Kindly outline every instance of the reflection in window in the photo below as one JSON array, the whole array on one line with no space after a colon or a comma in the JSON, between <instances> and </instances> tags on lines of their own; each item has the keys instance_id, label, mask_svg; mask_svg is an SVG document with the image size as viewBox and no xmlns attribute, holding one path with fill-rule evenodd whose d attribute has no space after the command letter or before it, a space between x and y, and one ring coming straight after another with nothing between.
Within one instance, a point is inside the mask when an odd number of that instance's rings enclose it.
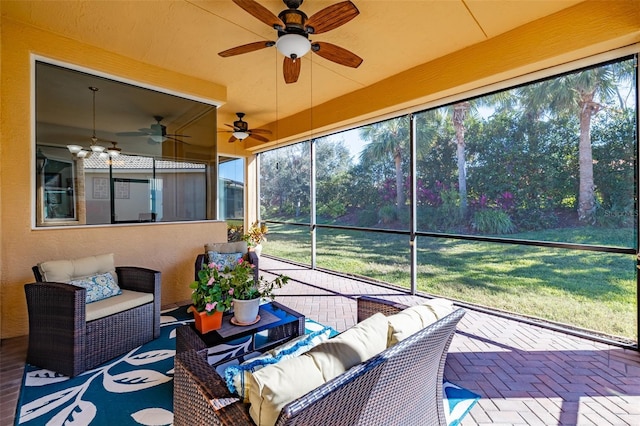
<instances>
[{"instance_id":1,"label":"reflection in window","mask_svg":"<svg viewBox=\"0 0 640 426\"><path fill-rule=\"evenodd\" d=\"M189 221L207 219L206 203L207 193L207 164L187 161L157 160L151 157L122 155L114 159L106 159L95 156L74 160L66 148L38 146L40 153L46 157L40 177L41 194L36 201L43 220L38 223L44 225L56 224L62 221L74 221L79 224L91 225L117 223ZM75 211L83 212L79 218ZM75 188L80 189L77 197ZM69 158L61 161L64 156Z\"/></svg>"},{"instance_id":2,"label":"reflection in window","mask_svg":"<svg viewBox=\"0 0 640 426\"><path fill-rule=\"evenodd\" d=\"M245 191L244 174L244 158L237 158L219 157L219 164L218 193L219 219L224 220L238 222L242 223L244 219L244 195Z\"/></svg>"},{"instance_id":3,"label":"reflection in window","mask_svg":"<svg viewBox=\"0 0 640 426\"><path fill-rule=\"evenodd\" d=\"M216 110L215 105L140 87L36 60L35 65L35 160L36 226L96 225L117 223L186 221L216 219L212 201L216 198L215 172L216 152L215 146ZM121 155L111 157L92 149L101 147L117 148ZM91 87L99 88L99 92L89 91Z\"/></svg>"},{"instance_id":4,"label":"reflection in window","mask_svg":"<svg viewBox=\"0 0 640 426\"><path fill-rule=\"evenodd\" d=\"M42 178L43 198L44 207L43 212L43 217L45 222L56 221L67 221L76 219L74 179L73 162L50 158L46 160L40 177Z\"/></svg>"}]
</instances>

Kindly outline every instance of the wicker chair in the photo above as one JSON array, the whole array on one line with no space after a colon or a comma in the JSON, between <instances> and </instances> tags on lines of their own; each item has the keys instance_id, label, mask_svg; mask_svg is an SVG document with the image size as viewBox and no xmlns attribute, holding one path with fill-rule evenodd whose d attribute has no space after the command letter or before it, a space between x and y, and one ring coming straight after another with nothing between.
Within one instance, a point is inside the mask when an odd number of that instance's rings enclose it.
<instances>
[{"instance_id":1,"label":"wicker chair","mask_svg":"<svg viewBox=\"0 0 640 426\"><path fill-rule=\"evenodd\" d=\"M458 322L466 311L459 309L370 359L356 366L284 407L276 423L277 426L292 425L407 425L446 425L443 403L442 383L447 352ZM195 424L232 425L252 425L247 404L243 404L228 391L224 381L207 363L202 351L190 350L176 355L174 383L174 424L178 426ZM402 305L367 297L359 297L358 302L358 322L377 312L393 314L407 307Z\"/></svg>"},{"instance_id":2,"label":"wicker chair","mask_svg":"<svg viewBox=\"0 0 640 426\"><path fill-rule=\"evenodd\" d=\"M65 283L53 282L43 282L39 267L33 266L33 272L37 282L24 285L25 289L29 319L29 340L27 358L28 363L72 377L84 372L151 340L160 336L161 272L137 267L115 267L120 289L153 294L154 301L87 322L86 320L85 289Z\"/></svg>"},{"instance_id":3,"label":"wicker chair","mask_svg":"<svg viewBox=\"0 0 640 426\"><path fill-rule=\"evenodd\" d=\"M194 267L194 279L198 281L198 273L201 269L209 251L217 251L221 253L232 253L236 252L243 253L243 258L254 266L254 277L257 281L259 274L259 256L253 251L249 251L247 243L243 241L238 242L216 243L211 243L204 245L205 252L197 256Z\"/></svg>"}]
</instances>

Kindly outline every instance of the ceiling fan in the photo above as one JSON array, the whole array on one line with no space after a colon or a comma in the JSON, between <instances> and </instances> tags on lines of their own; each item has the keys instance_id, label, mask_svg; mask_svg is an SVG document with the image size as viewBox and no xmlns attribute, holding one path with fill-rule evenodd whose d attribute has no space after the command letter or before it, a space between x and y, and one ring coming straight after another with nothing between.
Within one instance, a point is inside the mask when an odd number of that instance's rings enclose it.
<instances>
[{"instance_id":1,"label":"ceiling fan","mask_svg":"<svg viewBox=\"0 0 640 426\"><path fill-rule=\"evenodd\" d=\"M285 56L283 67L284 80L287 84L296 82L300 73L301 63L299 59L310 50L322 57L329 60L348 67L356 68L364 61L359 56L339 46L326 42L312 42L308 39L310 34L321 34L341 26L357 16L360 10L350 1L344 1L327 7L317 12L310 17L298 9L304 0L283 0L288 9L284 10L277 16L254 0L232 0L239 6L254 17L277 30L278 37L276 41L259 41L235 47L218 53L223 57L228 57L251 52L265 48L275 46Z\"/></svg>"},{"instance_id":2,"label":"ceiling fan","mask_svg":"<svg viewBox=\"0 0 640 426\"><path fill-rule=\"evenodd\" d=\"M247 122L242 120L246 113L241 112L237 112L238 120L234 121L232 125L224 123L225 125L232 128L234 130L219 130L222 132L231 132L232 134L228 142L232 143L238 140L242 140L250 137L262 142L268 142L268 139L259 134L271 134L272 132L266 129L249 129L249 126Z\"/></svg>"},{"instance_id":3,"label":"ceiling fan","mask_svg":"<svg viewBox=\"0 0 640 426\"><path fill-rule=\"evenodd\" d=\"M166 130L166 126L160 123L164 117L157 115L153 117L156 123L151 124L149 128L141 128L137 131L133 132L125 132L115 133L119 136L149 136L149 144L159 144L168 140L172 140L186 144L186 142L176 138L185 138L190 137L189 135L177 134L168 134Z\"/></svg>"}]
</instances>

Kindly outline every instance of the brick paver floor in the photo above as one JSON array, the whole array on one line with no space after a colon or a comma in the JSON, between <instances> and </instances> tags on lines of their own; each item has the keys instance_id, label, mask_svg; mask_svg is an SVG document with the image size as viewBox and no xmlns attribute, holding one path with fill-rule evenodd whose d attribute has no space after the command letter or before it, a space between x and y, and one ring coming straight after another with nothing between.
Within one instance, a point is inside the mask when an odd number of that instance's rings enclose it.
<instances>
[{"instance_id":1,"label":"brick paver floor","mask_svg":"<svg viewBox=\"0 0 640 426\"><path fill-rule=\"evenodd\" d=\"M640 425L640 353L588 340L509 319L469 309L460 322L449 351L445 372L447 379L481 395L481 399L463 420L462 425ZM311 318L341 331L356 324L356 295L365 294L409 304L418 303L423 298L408 295L396 289L371 284L282 262L262 256L260 266L265 277L272 273L285 274L293 278L290 284L278 291L278 300ZM9 339L0 346L0 424L12 424L22 375L26 350L26 337Z\"/></svg>"},{"instance_id":2,"label":"brick paver floor","mask_svg":"<svg viewBox=\"0 0 640 426\"><path fill-rule=\"evenodd\" d=\"M445 371L447 379L481 395L481 399L463 420L461 425L640 425L640 353L501 317L468 309L459 326L450 348ZM259 266L266 277L269 273L284 274L292 278L290 284L278 291L278 300L313 319L342 331L355 323L356 310L355 295L366 294L410 304L424 299L406 294L395 289L376 285L294 265L263 256Z\"/></svg>"}]
</instances>

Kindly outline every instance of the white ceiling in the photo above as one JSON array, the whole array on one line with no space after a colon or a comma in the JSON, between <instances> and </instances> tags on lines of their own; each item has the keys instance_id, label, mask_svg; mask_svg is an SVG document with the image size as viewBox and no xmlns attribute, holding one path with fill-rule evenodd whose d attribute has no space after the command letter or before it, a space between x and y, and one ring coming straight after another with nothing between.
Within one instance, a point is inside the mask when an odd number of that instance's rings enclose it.
<instances>
[{"instance_id":1,"label":"white ceiling","mask_svg":"<svg viewBox=\"0 0 640 426\"><path fill-rule=\"evenodd\" d=\"M380 81L408 69L504 33L514 28L577 4L577 0L353 0L361 13L350 22L329 32L311 37L315 41L326 41L348 49L365 60L357 70L339 65L313 54L306 55L302 60L302 69L298 83L286 85L282 77L282 57L274 47L229 58L221 58L217 53L235 46L262 40L276 40L276 31L253 17L229 0L99 1L2 1L3 15L140 61L223 85L227 88L227 102L219 108L219 124L233 122L237 111L246 112L245 120L254 128ZM152 115L161 115L170 120L182 117L193 104L166 97L152 99L142 92L132 92L134 101L126 107L131 122L119 121L117 131L134 131L153 122ZM80 104L84 113L76 113L73 118L86 123L91 98L86 81L80 80L75 86L67 79L55 75L47 95L63 97L67 105ZM308 16L338 1L306 0L300 7ZM106 87L96 94L98 109L114 104ZM44 120L70 121L52 107L39 112ZM260 4L277 14L286 7L281 0L259 0ZM119 101L121 113L125 103Z\"/></svg>"}]
</instances>

